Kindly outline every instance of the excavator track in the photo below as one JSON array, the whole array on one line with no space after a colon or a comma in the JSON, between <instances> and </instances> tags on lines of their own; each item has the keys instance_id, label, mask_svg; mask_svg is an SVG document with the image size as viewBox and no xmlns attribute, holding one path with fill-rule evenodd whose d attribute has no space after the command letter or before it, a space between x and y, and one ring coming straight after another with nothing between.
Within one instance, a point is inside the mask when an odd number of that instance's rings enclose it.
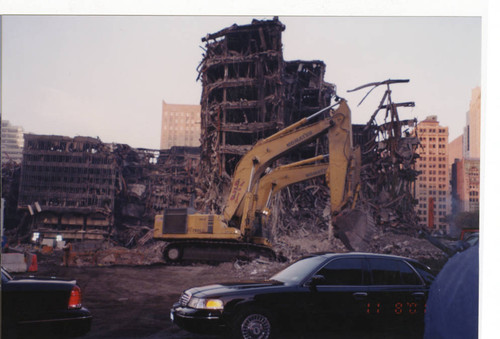
<instances>
[{"instance_id":1,"label":"excavator track","mask_svg":"<svg viewBox=\"0 0 500 339\"><path fill-rule=\"evenodd\" d=\"M266 246L257 244L225 241L195 240L184 240L182 241L172 241L168 243L164 250L164 258L167 263L182 263L199 262L210 263L229 262L237 260L252 260L263 257L269 260L279 260L278 255L270 248Z\"/></svg>"}]
</instances>

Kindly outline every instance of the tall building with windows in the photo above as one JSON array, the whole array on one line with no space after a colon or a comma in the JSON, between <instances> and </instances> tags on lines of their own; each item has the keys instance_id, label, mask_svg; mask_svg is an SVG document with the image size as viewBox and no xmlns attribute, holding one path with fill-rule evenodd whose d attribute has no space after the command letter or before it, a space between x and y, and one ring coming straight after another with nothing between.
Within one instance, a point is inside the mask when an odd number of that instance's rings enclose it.
<instances>
[{"instance_id":1,"label":"tall building with windows","mask_svg":"<svg viewBox=\"0 0 500 339\"><path fill-rule=\"evenodd\" d=\"M457 185L456 192L458 200L458 212L472 212L479 211L480 174L480 163L479 159L462 159L456 162L456 175L459 180L457 180Z\"/></svg>"},{"instance_id":2,"label":"tall building with windows","mask_svg":"<svg viewBox=\"0 0 500 339\"><path fill-rule=\"evenodd\" d=\"M420 157L417 162L417 169L422 172L418 177L416 183L416 199L418 200L417 213L420 219L420 224L433 230L438 230L448 233L449 229L447 218L451 211L450 184L450 178L448 160L448 128L440 126L436 116L430 116L418 124L417 131L421 144L418 150Z\"/></svg>"},{"instance_id":3,"label":"tall building with windows","mask_svg":"<svg viewBox=\"0 0 500 339\"><path fill-rule=\"evenodd\" d=\"M160 149L169 149L174 146L185 146L196 147L200 146L200 117L201 105L191 105L169 104L163 101L162 106L162 119L161 136Z\"/></svg>"},{"instance_id":4,"label":"tall building with windows","mask_svg":"<svg viewBox=\"0 0 500 339\"><path fill-rule=\"evenodd\" d=\"M480 178L480 136L481 114L481 88L477 87L472 90L472 92L469 110L466 115L466 125L463 136L461 138L462 143L460 156L456 155L453 159L449 159L452 164L451 170L452 174L452 180L453 214L464 212L474 212L479 210ZM455 149L456 145L452 146L453 142L449 145Z\"/></svg>"},{"instance_id":5,"label":"tall building with windows","mask_svg":"<svg viewBox=\"0 0 500 339\"><path fill-rule=\"evenodd\" d=\"M1 125L1 160L2 164L12 161L17 163L21 163L23 158L24 136L24 131L22 127L18 126L13 126L10 122L6 120L2 120Z\"/></svg>"},{"instance_id":6,"label":"tall building with windows","mask_svg":"<svg viewBox=\"0 0 500 339\"><path fill-rule=\"evenodd\" d=\"M466 116L466 126L464 130L464 157L470 159L480 159L480 136L481 114L481 88L476 86L472 91L471 99L469 109Z\"/></svg>"}]
</instances>

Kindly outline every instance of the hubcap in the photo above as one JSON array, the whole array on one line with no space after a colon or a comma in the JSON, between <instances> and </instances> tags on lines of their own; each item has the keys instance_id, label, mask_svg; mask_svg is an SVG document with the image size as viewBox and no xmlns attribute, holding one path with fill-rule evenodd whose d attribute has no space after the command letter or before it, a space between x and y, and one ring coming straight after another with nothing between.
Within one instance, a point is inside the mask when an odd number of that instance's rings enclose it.
<instances>
[{"instance_id":1,"label":"hubcap","mask_svg":"<svg viewBox=\"0 0 500 339\"><path fill-rule=\"evenodd\" d=\"M242 323L241 327L242 335L244 339L265 339L269 338L271 331L271 325L268 319L264 315L258 314L252 314L247 316Z\"/></svg>"}]
</instances>

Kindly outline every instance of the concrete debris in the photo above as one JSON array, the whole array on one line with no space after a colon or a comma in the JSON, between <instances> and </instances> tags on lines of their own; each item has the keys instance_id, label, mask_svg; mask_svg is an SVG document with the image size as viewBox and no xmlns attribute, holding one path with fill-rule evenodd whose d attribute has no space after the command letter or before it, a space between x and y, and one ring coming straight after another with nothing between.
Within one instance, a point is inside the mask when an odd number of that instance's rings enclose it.
<instances>
[{"instance_id":1,"label":"concrete debris","mask_svg":"<svg viewBox=\"0 0 500 339\"><path fill-rule=\"evenodd\" d=\"M160 263L164 263L163 256L163 251L165 243L158 242L149 246L142 246L131 249L119 246L109 246L103 245L102 247L95 249L80 249L72 252L70 258L69 266L76 266L80 267L87 266L101 266L124 265L130 266L141 265L150 265Z\"/></svg>"}]
</instances>

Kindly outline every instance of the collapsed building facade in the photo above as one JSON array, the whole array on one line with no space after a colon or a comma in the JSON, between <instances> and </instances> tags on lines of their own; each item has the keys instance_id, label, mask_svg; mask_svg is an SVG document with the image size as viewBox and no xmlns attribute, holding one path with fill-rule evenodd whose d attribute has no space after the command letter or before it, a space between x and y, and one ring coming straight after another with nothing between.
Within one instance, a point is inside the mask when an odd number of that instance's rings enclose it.
<instances>
[{"instance_id":1,"label":"collapsed building facade","mask_svg":"<svg viewBox=\"0 0 500 339\"><path fill-rule=\"evenodd\" d=\"M116 168L114 159L105 145L97 139L86 137L79 137L71 138L59 136L45 136L26 134L21 173L18 208L29 212L33 217L32 227L33 231L44 232L45 237L54 238L59 234L66 239L77 239L83 237L87 239L102 239L104 235L109 233L110 227L113 223L113 215L115 192Z\"/></svg>"},{"instance_id":2,"label":"collapsed building facade","mask_svg":"<svg viewBox=\"0 0 500 339\"><path fill-rule=\"evenodd\" d=\"M253 20L251 24L242 26L234 25L213 34L209 34L201 40L206 43L204 57L199 67L199 76L203 89L201 100L201 127L202 132L201 169L198 183L203 201L198 204L205 209L219 212L223 196L238 161L258 140L269 136L286 126L328 105L334 92L334 85L324 82L325 64L321 61L296 61L286 62L283 57L281 34L286 28L278 19L263 21Z\"/></svg>"},{"instance_id":3,"label":"collapsed building facade","mask_svg":"<svg viewBox=\"0 0 500 339\"><path fill-rule=\"evenodd\" d=\"M26 237L35 232L44 238L53 239L59 236L66 240L105 240L111 236L123 243L129 242L139 236L151 227L154 215L169 207L188 207L194 193L194 172L198 165L199 149L192 147L174 147L165 151L141 149L135 149L123 144L105 144L98 139L87 137L69 137L26 134L19 182L13 174L8 183L10 195L18 190L17 207L22 216L16 226L14 219L5 229L17 227L17 236ZM135 231L134 226L141 226L146 230Z\"/></svg>"}]
</instances>

